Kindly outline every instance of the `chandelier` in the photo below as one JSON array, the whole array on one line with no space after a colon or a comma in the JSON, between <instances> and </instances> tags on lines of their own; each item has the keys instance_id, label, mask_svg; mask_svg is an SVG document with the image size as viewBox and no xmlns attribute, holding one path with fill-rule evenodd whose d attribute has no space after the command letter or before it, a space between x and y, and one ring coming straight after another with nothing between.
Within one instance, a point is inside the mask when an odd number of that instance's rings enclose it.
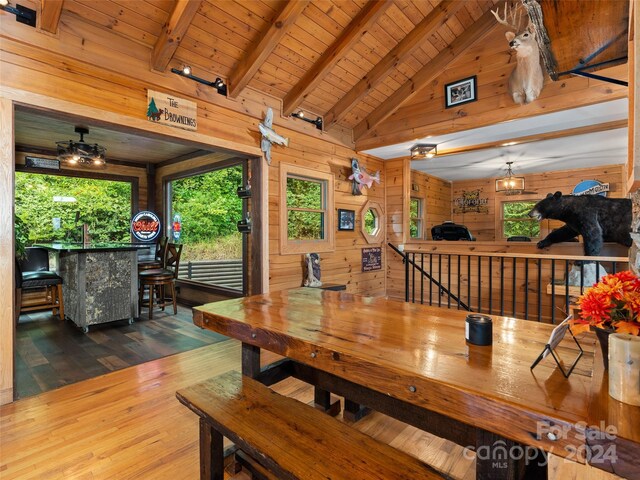
<instances>
[{"instance_id":1,"label":"chandelier","mask_svg":"<svg viewBox=\"0 0 640 480\"><path fill-rule=\"evenodd\" d=\"M65 162L70 165L97 166L104 166L106 162L105 159L105 147L95 144L84 143L84 135L89 133L89 128L81 127L76 126L74 131L80 135L80 140L77 142L71 140L67 141L62 141L56 142L57 146L57 156L58 160Z\"/></svg>"},{"instance_id":2,"label":"chandelier","mask_svg":"<svg viewBox=\"0 0 640 480\"><path fill-rule=\"evenodd\" d=\"M509 161L511 162L506 162L507 166L507 175L504 177L496 180L496 192L503 192L509 195L513 195L520 194L525 188L525 181L524 177L520 177L514 176L512 171L511 166L513 162Z\"/></svg>"}]
</instances>

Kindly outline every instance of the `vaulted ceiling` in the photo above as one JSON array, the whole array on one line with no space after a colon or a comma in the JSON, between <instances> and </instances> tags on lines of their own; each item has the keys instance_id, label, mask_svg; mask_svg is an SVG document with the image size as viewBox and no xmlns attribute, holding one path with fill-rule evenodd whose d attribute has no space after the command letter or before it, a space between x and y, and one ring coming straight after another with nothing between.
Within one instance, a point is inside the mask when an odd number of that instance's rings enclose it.
<instances>
[{"instance_id":1,"label":"vaulted ceiling","mask_svg":"<svg viewBox=\"0 0 640 480\"><path fill-rule=\"evenodd\" d=\"M239 99L250 89L281 100L284 117L301 110L313 118L322 116L325 131L337 126L352 131L356 142L371 136L376 127L394 122L392 116L401 107L410 108L421 92L454 62L496 28L497 24L491 12L502 0L138 0L24 0L24 4L38 11L38 28L55 34L61 25L84 42L81 23L89 23L145 47L151 71L166 72L189 64L196 76L212 80L219 77L226 81L228 98ZM578 65L581 60L626 60L629 0L540 0L559 71ZM606 49L609 53L592 55Z\"/></svg>"}]
</instances>

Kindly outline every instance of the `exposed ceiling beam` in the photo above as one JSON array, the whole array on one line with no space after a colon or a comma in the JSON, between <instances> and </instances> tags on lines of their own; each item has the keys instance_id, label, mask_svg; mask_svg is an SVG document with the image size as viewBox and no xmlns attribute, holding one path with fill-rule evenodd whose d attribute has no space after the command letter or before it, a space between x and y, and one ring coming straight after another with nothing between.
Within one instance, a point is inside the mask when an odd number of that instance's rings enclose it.
<instances>
[{"instance_id":1,"label":"exposed ceiling beam","mask_svg":"<svg viewBox=\"0 0 640 480\"><path fill-rule=\"evenodd\" d=\"M173 10L164 26L162 31L155 44L151 58L151 65L153 69L160 71L164 71L175 53L203 0L176 0Z\"/></svg>"},{"instance_id":2,"label":"exposed ceiling beam","mask_svg":"<svg viewBox=\"0 0 640 480\"><path fill-rule=\"evenodd\" d=\"M586 134L612 130L628 127L628 122L625 118L624 120L617 120L603 123L541 133L490 142L447 149L445 148L438 148L437 157L441 157L483 150L536 142Z\"/></svg>"},{"instance_id":3,"label":"exposed ceiling beam","mask_svg":"<svg viewBox=\"0 0 640 480\"><path fill-rule=\"evenodd\" d=\"M335 41L330 45L320 58L288 93L283 100L283 113L285 117L291 115L309 93L323 80L326 75L344 55L380 17L392 3L390 0L370 0L361 10Z\"/></svg>"},{"instance_id":4,"label":"exposed ceiling beam","mask_svg":"<svg viewBox=\"0 0 640 480\"><path fill-rule=\"evenodd\" d=\"M444 0L436 7L370 71L323 116L324 123L326 130L343 119L346 115L367 93L381 82L401 63L409 56L440 27L448 21L465 4L464 0Z\"/></svg>"},{"instance_id":5,"label":"exposed ceiling beam","mask_svg":"<svg viewBox=\"0 0 640 480\"><path fill-rule=\"evenodd\" d=\"M464 52L488 33L497 23L492 13L488 10L469 28L441 51L427 64L418 71L412 78L408 80L379 106L364 119L354 127L354 137L357 142L394 113L400 106L413 97L424 87L437 77Z\"/></svg>"},{"instance_id":6,"label":"exposed ceiling beam","mask_svg":"<svg viewBox=\"0 0 640 480\"><path fill-rule=\"evenodd\" d=\"M41 2L40 25L41 29L54 34L57 32L60 17L64 0L42 0Z\"/></svg>"},{"instance_id":7,"label":"exposed ceiling beam","mask_svg":"<svg viewBox=\"0 0 640 480\"><path fill-rule=\"evenodd\" d=\"M264 62L283 37L295 23L298 17L306 7L310 0L296 0L298 1L285 2L281 10L269 27L261 36L255 44L250 47L246 56L240 60L236 67L229 77L228 82L229 89L228 96L235 99L253 77Z\"/></svg>"}]
</instances>

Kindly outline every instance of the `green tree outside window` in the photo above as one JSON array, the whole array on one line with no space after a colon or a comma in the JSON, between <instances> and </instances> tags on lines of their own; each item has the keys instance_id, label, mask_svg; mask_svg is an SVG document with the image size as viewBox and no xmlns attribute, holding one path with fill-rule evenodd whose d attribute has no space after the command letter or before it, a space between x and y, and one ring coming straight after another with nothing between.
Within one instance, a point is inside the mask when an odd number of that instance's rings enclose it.
<instances>
[{"instance_id":1,"label":"green tree outside window","mask_svg":"<svg viewBox=\"0 0 640 480\"><path fill-rule=\"evenodd\" d=\"M536 201L516 201L512 202L504 202L502 205L503 231L503 237L508 238L514 236L525 236L531 238L540 237L540 223L536 220L528 216L529 213L536 203Z\"/></svg>"}]
</instances>

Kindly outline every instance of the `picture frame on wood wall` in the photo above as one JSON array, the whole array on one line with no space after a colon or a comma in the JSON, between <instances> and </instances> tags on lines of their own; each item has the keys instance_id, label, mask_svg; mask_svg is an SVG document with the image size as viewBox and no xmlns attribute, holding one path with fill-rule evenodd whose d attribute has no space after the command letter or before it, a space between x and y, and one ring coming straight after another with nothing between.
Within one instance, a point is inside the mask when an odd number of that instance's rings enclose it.
<instances>
[{"instance_id":1,"label":"picture frame on wood wall","mask_svg":"<svg viewBox=\"0 0 640 480\"><path fill-rule=\"evenodd\" d=\"M476 101L477 99L477 85L476 76L465 78L445 85L445 107L449 108L463 104Z\"/></svg>"},{"instance_id":2,"label":"picture frame on wood wall","mask_svg":"<svg viewBox=\"0 0 640 480\"><path fill-rule=\"evenodd\" d=\"M338 209L338 231L353 231L355 227L355 211L353 210L342 209Z\"/></svg>"}]
</instances>

